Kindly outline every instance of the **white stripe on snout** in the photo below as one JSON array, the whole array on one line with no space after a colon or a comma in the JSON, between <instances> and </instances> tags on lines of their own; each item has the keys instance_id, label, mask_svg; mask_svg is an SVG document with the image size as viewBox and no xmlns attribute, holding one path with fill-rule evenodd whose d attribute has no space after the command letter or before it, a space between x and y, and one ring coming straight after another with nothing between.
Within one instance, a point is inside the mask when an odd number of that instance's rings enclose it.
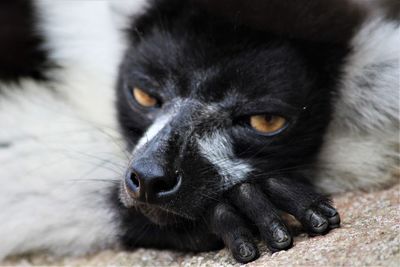
<instances>
[{"instance_id":1,"label":"white stripe on snout","mask_svg":"<svg viewBox=\"0 0 400 267\"><path fill-rule=\"evenodd\" d=\"M159 116L147 130L140 140L138 142L133 151L134 154L136 152L148 142L150 142L167 124L171 122L174 117L178 114L180 108L183 104L183 100L179 98L175 98L173 102L169 109Z\"/></svg>"},{"instance_id":2,"label":"white stripe on snout","mask_svg":"<svg viewBox=\"0 0 400 267\"><path fill-rule=\"evenodd\" d=\"M224 187L228 186L232 186L244 180L252 170L251 166L243 160L234 157L231 138L228 135L221 132L217 132L205 137L197 139L199 145L200 153L212 163L216 168L221 176L223 177Z\"/></svg>"},{"instance_id":3,"label":"white stripe on snout","mask_svg":"<svg viewBox=\"0 0 400 267\"><path fill-rule=\"evenodd\" d=\"M135 152L148 142L152 140L173 118L173 115L169 114L165 114L158 118L148 129L143 136L138 142L134 150L134 152Z\"/></svg>"}]
</instances>

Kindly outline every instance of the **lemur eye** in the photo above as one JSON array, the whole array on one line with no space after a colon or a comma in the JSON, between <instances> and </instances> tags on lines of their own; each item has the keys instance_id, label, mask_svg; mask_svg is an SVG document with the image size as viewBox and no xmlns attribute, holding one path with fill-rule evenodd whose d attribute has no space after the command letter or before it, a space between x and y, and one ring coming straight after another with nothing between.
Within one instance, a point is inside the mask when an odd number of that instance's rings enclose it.
<instances>
[{"instance_id":1,"label":"lemur eye","mask_svg":"<svg viewBox=\"0 0 400 267\"><path fill-rule=\"evenodd\" d=\"M280 116L274 115L254 115L250 117L250 124L252 128L263 134L270 135L276 134L277 133L285 128L287 124L287 120L284 118Z\"/></svg>"},{"instance_id":2,"label":"lemur eye","mask_svg":"<svg viewBox=\"0 0 400 267\"><path fill-rule=\"evenodd\" d=\"M155 107L159 104L157 99L153 97L147 93L140 89L136 87L134 87L133 90L133 95L137 103L143 107L149 108L154 107Z\"/></svg>"}]
</instances>

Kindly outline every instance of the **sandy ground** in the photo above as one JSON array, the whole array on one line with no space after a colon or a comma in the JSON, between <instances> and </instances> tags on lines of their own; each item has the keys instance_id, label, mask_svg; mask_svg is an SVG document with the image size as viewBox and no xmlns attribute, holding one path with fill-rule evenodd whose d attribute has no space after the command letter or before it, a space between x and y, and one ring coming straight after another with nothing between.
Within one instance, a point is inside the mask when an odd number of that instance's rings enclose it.
<instances>
[{"instance_id":1,"label":"sandy ground","mask_svg":"<svg viewBox=\"0 0 400 267\"><path fill-rule=\"evenodd\" d=\"M344 194L333 199L342 217L342 227L333 231L327 235L312 238L302 234L296 237L294 246L291 250L270 254L263 246L261 258L247 265L252 267L261 266L396 266L400 266L400 184L385 190L370 193L360 192ZM48 256L37 256L19 259L10 259L0 265L5 266L23 266L42 265L65 266L233 266L237 265L231 257L226 249L216 252L196 254L186 254L175 252L139 249L133 252L105 251L87 257L58 259L53 259Z\"/></svg>"}]
</instances>

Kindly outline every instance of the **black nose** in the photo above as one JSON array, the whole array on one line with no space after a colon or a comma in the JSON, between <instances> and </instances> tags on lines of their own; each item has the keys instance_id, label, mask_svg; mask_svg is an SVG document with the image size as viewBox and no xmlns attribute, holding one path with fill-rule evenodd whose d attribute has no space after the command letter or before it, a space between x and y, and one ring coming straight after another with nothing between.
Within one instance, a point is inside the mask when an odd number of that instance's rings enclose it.
<instances>
[{"instance_id":1,"label":"black nose","mask_svg":"<svg viewBox=\"0 0 400 267\"><path fill-rule=\"evenodd\" d=\"M178 176L168 175L163 167L158 163L146 161L140 161L133 164L130 171L128 171L125 181L126 186L131 196L139 200L149 202L154 202L174 196L179 189L181 180Z\"/></svg>"}]
</instances>

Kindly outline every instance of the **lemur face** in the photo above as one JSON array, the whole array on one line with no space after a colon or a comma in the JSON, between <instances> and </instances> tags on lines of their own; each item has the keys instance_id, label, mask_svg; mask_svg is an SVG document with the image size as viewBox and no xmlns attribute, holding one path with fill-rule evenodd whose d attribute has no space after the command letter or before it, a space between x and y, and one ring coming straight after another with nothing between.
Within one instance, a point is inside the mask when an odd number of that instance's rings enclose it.
<instances>
[{"instance_id":1,"label":"lemur face","mask_svg":"<svg viewBox=\"0 0 400 267\"><path fill-rule=\"evenodd\" d=\"M197 220L212 202L218 201L224 192L236 184L254 181L296 168L309 169L321 143L324 130L329 123L330 99L329 76L319 66L320 46L311 52L305 50L303 44L256 32L208 15L200 9L185 9L185 3L178 7L167 8L162 13L152 10L137 20L129 33L131 41L121 64L118 85L118 107L120 124L132 155L125 179L121 186L120 196L126 208L136 207L153 222L159 224L175 223L180 220Z\"/></svg>"}]
</instances>

